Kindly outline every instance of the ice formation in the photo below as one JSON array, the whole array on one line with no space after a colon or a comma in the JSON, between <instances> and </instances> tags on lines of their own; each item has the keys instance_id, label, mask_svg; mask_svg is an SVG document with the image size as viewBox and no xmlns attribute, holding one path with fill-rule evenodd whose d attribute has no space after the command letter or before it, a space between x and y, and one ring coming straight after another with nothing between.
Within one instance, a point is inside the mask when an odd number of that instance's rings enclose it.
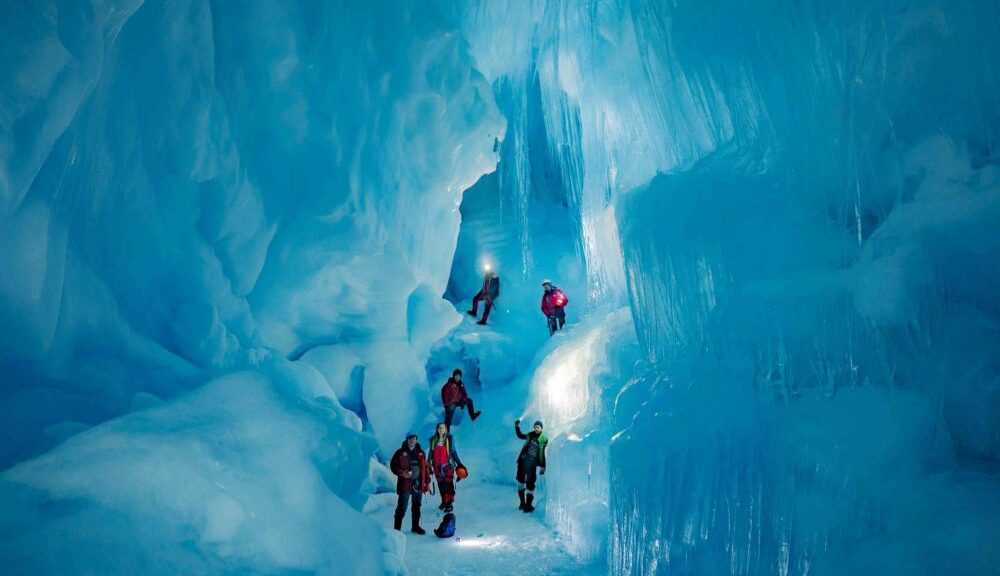
<instances>
[{"instance_id":1,"label":"ice formation","mask_svg":"<svg viewBox=\"0 0 1000 576\"><path fill-rule=\"evenodd\" d=\"M660 0L250 3L220 0L41 0L0 3L0 436L0 565L12 573L274 573L400 573L432 554L407 548L380 515L392 483L383 465L406 431L428 430L440 417L439 385L459 366L485 415L473 425L459 416L458 433L475 495L513 494L514 418L543 419L553 444L539 512L562 549L538 548L544 558L617 574L987 574L1000 572L1000 355L1000 75L991 58L1000 51L1000 8L992 0L680 2ZM569 329L549 339L537 307L543 277L552 277L571 297ZM503 291L486 329L463 315L488 263L501 273ZM511 535L488 535L468 543L505 555ZM497 557L497 571L519 566Z\"/></svg>"}]
</instances>

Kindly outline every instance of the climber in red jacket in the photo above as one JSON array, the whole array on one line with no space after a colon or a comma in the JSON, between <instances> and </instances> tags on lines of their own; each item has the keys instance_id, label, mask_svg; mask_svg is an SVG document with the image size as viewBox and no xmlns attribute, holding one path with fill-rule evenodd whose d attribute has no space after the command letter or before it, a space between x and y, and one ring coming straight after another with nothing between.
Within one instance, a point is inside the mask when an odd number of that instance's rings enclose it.
<instances>
[{"instance_id":1,"label":"climber in red jacket","mask_svg":"<svg viewBox=\"0 0 1000 576\"><path fill-rule=\"evenodd\" d=\"M568 303L568 298L559 288L554 286L551 280L545 280L542 284L544 291L541 303L541 310L547 319L550 335L564 326L565 322L565 313L564 308Z\"/></svg>"},{"instance_id":2,"label":"climber in red jacket","mask_svg":"<svg viewBox=\"0 0 1000 576\"><path fill-rule=\"evenodd\" d=\"M411 532L422 536L426 532L419 526L421 503L423 493L428 492L430 484L430 468L427 462L426 455L418 441L417 435L411 432L407 434L406 439L390 460L390 469L397 477L396 491L398 496L394 517L394 530L401 530L402 521L410 501L412 501L411 522Z\"/></svg>"},{"instance_id":3,"label":"climber in red jacket","mask_svg":"<svg viewBox=\"0 0 1000 576\"><path fill-rule=\"evenodd\" d=\"M441 394L443 403L445 410L445 418L444 422L449 429L451 428L454 413L457 408L467 408L470 418L474 421L482 413L474 408L473 401L468 395L467 391L462 381L462 371L459 369L455 369L452 375L442 388Z\"/></svg>"}]
</instances>

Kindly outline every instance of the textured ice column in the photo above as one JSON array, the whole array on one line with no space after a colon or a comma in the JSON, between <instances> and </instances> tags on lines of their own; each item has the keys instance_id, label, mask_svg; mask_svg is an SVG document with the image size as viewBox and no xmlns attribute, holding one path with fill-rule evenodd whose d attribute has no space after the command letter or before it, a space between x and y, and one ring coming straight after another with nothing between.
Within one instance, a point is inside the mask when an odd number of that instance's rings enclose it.
<instances>
[{"instance_id":1,"label":"textured ice column","mask_svg":"<svg viewBox=\"0 0 1000 576\"><path fill-rule=\"evenodd\" d=\"M516 0L509 2L476 2L454 9L465 30L478 66L490 79L500 79L509 92L521 97L532 82L538 84L547 143L559 164L570 207L578 216L582 228L581 249L587 265L589 299L594 302L622 302L627 289L619 244L614 199L645 182L658 172L690 163L735 137L738 127L733 125L731 106L752 108L757 101L748 93L738 102L722 100L718 78L689 79L670 54L673 40L658 23L663 9L658 3L576 2L544 2ZM525 144L517 129L523 118L514 116L507 136L517 139L510 147L522 151ZM519 192L517 175L523 171L513 170L511 191ZM745 82L738 69L729 82ZM524 161L525 153L516 153L511 164ZM748 114L746 123L752 127L757 118ZM748 129L741 137L748 139L753 136Z\"/></svg>"},{"instance_id":2,"label":"textured ice column","mask_svg":"<svg viewBox=\"0 0 1000 576\"><path fill-rule=\"evenodd\" d=\"M997 366L981 347L998 343L996 294L1000 279L993 264L998 217L995 95L1000 79L977 55L995 49L996 36L986 31L993 8L982 3L760 4L733 7L671 6L653 2L634 4L637 28L665 32L670 45L649 45L657 61L668 62L700 93L718 92L705 106L720 118L726 109L733 138L710 155L662 174L619 199L616 209L637 333L655 369L621 396L615 413L622 431L612 448L612 570L646 574L678 573L783 574L881 572L994 572L998 557L988 542L997 537L994 463L968 462L963 456L996 458ZM633 459L652 438L658 443L647 466Z\"/></svg>"},{"instance_id":3,"label":"textured ice column","mask_svg":"<svg viewBox=\"0 0 1000 576\"><path fill-rule=\"evenodd\" d=\"M609 448L615 429L612 419L614 400L632 367L637 349L631 318L628 309L599 309L571 332L561 335L540 361L529 382L530 397L524 413L540 418L550 439L544 489L546 518L560 534L570 552L581 562L598 562L606 558L609 528ZM531 424L527 420L522 425L526 430Z\"/></svg>"}]
</instances>

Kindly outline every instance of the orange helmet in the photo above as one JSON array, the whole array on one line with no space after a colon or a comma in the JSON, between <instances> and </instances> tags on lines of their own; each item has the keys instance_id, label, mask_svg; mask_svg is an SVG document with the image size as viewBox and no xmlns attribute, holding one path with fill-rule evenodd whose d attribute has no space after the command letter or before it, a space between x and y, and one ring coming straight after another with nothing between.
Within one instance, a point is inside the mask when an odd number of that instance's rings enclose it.
<instances>
[{"instance_id":1,"label":"orange helmet","mask_svg":"<svg viewBox=\"0 0 1000 576\"><path fill-rule=\"evenodd\" d=\"M456 473L459 479L464 479L468 477L468 473L466 468L464 467L458 467Z\"/></svg>"}]
</instances>

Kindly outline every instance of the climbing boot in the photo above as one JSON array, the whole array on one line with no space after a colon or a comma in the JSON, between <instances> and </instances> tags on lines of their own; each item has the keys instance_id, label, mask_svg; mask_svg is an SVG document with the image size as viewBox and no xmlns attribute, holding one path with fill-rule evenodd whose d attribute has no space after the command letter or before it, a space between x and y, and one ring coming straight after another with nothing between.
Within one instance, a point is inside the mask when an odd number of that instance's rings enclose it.
<instances>
[{"instance_id":1,"label":"climbing boot","mask_svg":"<svg viewBox=\"0 0 1000 576\"><path fill-rule=\"evenodd\" d=\"M481 414L481 411L476 411L471 414L471 420L475 421Z\"/></svg>"},{"instance_id":2,"label":"climbing boot","mask_svg":"<svg viewBox=\"0 0 1000 576\"><path fill-rule=\"evenodd\" d=\"M477 314L475 311L471 310L467 310L466 313L471 316L475 317Z\"/></svg>"},{"instance_id":3,"label":"climbing boot","mask_svg":"<svg viewBox=\"0 0 1000 576\"><path fill-rule=\"evenodd\" d=\"M520 502L518 509L523 511L525 507L526 503L525 502L525 491L523 490L518 490L518 491Z\"/></svg>"},{"instance_id":4,"label":"climbing boot","mask_svg":"<svg viewBox=\"0 0 1000 576\"><path fill-rule=\"evenodd\" d=\"M424 535L425 531L419 525L419 518L421 517L417 514L413 516L411 527L411 532L420 535Z\"/></svg>"},{"instance_id":5,"label":"climbing boot","mask_svg":"<svg viewBox=\"0 0 1000 576\"><path fill-rule=\"evenodd\" d=\"M397 531L401 531L402 521L402 517L400 516L395 516L394 519L394 529Z\"/></svg>"},{"instance_id":6,"label":"climbing boot","mask_svg":"<svg viewBox=\"0 0 1000 576\"><path fill-rule=\"evenodd\" d=\"M532 512L536 509L532 505L534 496L530 493L526 495L526 501L524 506L522 509L523 512L528 513Z\"/></svg>"}]
</instances>

